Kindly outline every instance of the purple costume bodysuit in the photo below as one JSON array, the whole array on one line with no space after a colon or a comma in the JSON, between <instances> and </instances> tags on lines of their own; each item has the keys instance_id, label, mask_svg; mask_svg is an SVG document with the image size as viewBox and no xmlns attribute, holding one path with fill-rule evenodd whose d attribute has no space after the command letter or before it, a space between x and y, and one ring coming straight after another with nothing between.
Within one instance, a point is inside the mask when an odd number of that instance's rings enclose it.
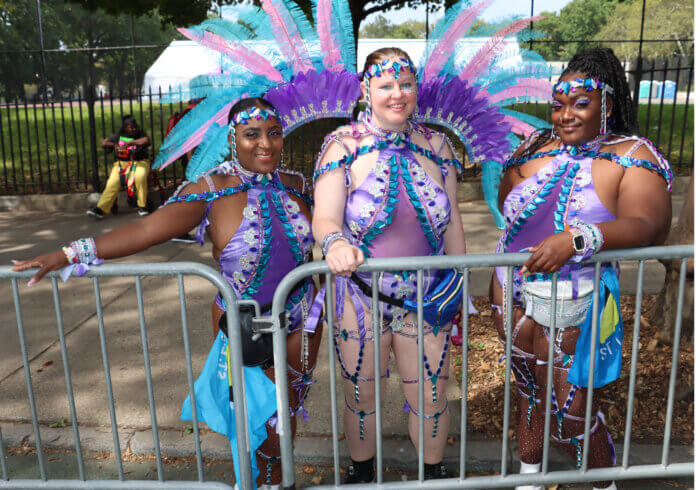
<instances>
[{"instance_id":1,"label":"purple costume bodysuit","mask_svg":"<svg viewBox=\"0 0 700 490\"><path fill-rule=\"evenodd\" d=\"M594 224L613 221L617 218L600 200L594 186L592 168L594 158L608 159L625 167L640 166L658 172L667 180L670 190L671 174L667 163L649 142L637 137L612 138L608 135L577 148L565 148L545 153L535 153L529 157L509 160L506 165L521 164L530 159L555 156L533 175L527 178L513 188L504 200L503 211L506 222L506 228L496 247L496 253L518 252L538 244L547 237L565 231L565 226L579 221ZM549 402L550 395L543 393L526 361L535 359L535 355L512 345L512 367L521 396L529 400L526 418L528 425L536 403ZM552 411L558 430L553 432L551 436L556 442L573 444L577 451L577 465L581 462L583 434L562 437L562 420L567 419L580 422L585 419L567 413L577 391L580 387L572 384L564 403L560 406L553 387L551 397ZM575 256L559 270L561 280L571 281L573 296L577 297L579 280L594 280L595 263L580 264L581 256ZM559 334L555 342L554 369L568 371L575 357L562 352ZM623 157L605 151L605 146L630 140L636 141ZM522 306L521 288L523 279L514 267L513 284L513 298L516 305ZM657 157L658 163L637 159L631 156L643 144ZM526 280L544 281L551 280L551 274L533 273ZM505 267L496 267L497 279L504 291ZM524 314L521 319L513 328L512 339L514 343L520 328L527 318ZM600 411L590 432L595 432L605 421ZM615 465L615 453L611 438L608 434L612 457ZM544 332L548 337L548 328L543 327ZM537 364L547 363L537 359ZM524 143L525 148L531 140Z\"/></svg>"},{"instance_id":2,"label":"purple costume bodysuit","mask_svg":"<svg viewBox=\"0 0 700 490\"><path fill-rule=\"evenodd\" d=\"M222 250L218 260L222 274L231 285L240 299L256 299L261 305L271 301L276 287L284 276L294 268L310 260L313 243L309 222L298 206L288 195L296 192L282 184L279 174L285 170L278 170L270 174L257 174L246 171L236 164L225 162L214 169L213 173L237 175L242 182L241 186L217 190L208 175L203 176L215 197L209 202L202 222L197 230L197 239L203 244L205 228L209 225L208 214L213 200L240 192L247 192L247 201L242 220L234 235ZM303 283L288 299L286 310L290 332L299 327L305 319L313 293L310 280ZM218 294L215 301L221 309L226 310L222 298Z\"/></svg>"},{"instance_id":3,"label":"purple costume bodysuit","mask_svg":"<svg viewBox=\"0 0 700 490\"><path fill-rule=\"evenodd\" d=\"M366 178L353 189L348 191L344 214L343 233L351 243L362 250L366 258L373 257L420 256L444 254L443 234L450 220L450 202L444 187L449 165L460 166L456 160L439 158L436 152L425 149L413 143L410 138L413 131L422 132L428 140L435 132L409 121L409 132L395 134L389 137L372 133L374 143L357 148L353 153L346 148L348 157L339 162L331 162L316 170L315 179L327 172L343 166L346 186L350 187L350 167L357 156L375 152L376 161ZM338 319L342 318L344 298L342 291L346 288L355 307L360 337L364 337L364 307L370 309L372 300L362 293L356 284L342 276L336 276L336 297L335 314ZM383 293L399 299L415 299L417 286L415 271L384 272L380 278L380 288ZM400 308L380 303L381 314L386 322L390 322L394 328L399 328L407 312ZM439 165L442 178L439 184L430 178L416 158L416 152ZM327 138L320 153L321 157L331 142L343 144L340 135L351 135L356 139L368 133L360 134L358 126L353 123L351 133L336 133ZM325 288L316 299L309 320L319 317ZM357 273L364 282L369 283L372 278L370 273ZM433 276L427 271L425 275L426 287Z\"/></svg>"}]
</instances>

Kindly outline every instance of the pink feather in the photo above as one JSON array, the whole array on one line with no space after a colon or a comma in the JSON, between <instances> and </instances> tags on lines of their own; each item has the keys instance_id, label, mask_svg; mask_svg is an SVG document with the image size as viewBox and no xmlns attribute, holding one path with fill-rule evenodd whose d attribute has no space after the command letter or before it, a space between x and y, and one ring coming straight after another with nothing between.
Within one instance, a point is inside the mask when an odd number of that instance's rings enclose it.
<instances>
[{"instance_id":1,"label":"pink feather","mask_svg":"<svg viewBox=\"0 0 700 490\"><path fill-rule=\"evenodd\" d=\"M445 63L454 51L457 41L462 38L481 12L488 7L494 0L483 0L483 1L466 9L457 16L435 46L425 64L423 75L423 81L426 81L438 75Z\"/></svg>"},{"instance_id":2,"label":"pink feather","mask_svg":"<svg viewBox=\"0 0 700 490\"><path fill-rule=\"evenodd\" d=\"M271 20L273 34L276 38L282 53L292 65L293 69L297 72L304 72L314 68L310 60L310 56L296 25L289 12L286 7L278 0L262 0L262 7L269 16Z\"/></svg>"},{"instance_id":3,"label":"pink feather","mask_svg":"<svg viewBox=\"0 0 700 490\"><path fill-rule=\"evenodd\" d=\"M507 123L511 125L511 132L521 135L526 137L536 129L532 126L512 116L506 115L503 120Z\"/></svg>"},{"instance_id":4,"label":"pink feather","mask_svg":"<svg viewBox=\"0 0 700 490\"><path fill-rule=\"evenodd\" d=\"M520 19L506 26L493 35L489 41L477 51L465 68L461 72L459 77L463 80L476 80L488 67L495 57L499 55L505 47L505 38L509 35L520 31L529 26L530 22L533 22L542 18L542 16Z\"/></svg>"},{"instance_id":5,"label":"pink feather","mask_svg":"<svg viewBox=\"0 0 700 490\"><path fill-rule=\"evenodd\" d=\"M547 80L534 78L522 78L518 80L517 85L508 88L489 96L489 100L494 104L507 99L515 97L527 97L541 99L549 99L551 96L551 85Z\"/></svg>"},{"instance_id":6,"label":"pink feather","mask_svg":"<svg viewBox=\"0 0 700 490\"><path fill-rule=\"evenodd\" d=\"M216 123L222 126L228 124L228 115L232 106L235 101L228 103L218 111L185 141L178 150L179 151L170 156L170 158L163 163L159 169L161 170L184 154L198 146L202 141L207 131L212 124Z\"/></svg>"},{"instance_id":7,"label":"pink feather","mask_svg":"<svg viewBox=\"0 0 700 490\"><path fill-rule=\"evenodd\" d=\"M326 69L333 71L338 71L342 70L342 65L340 51L339 47L335 43L331 31L332 7L331 0L319 0L317 6L317 17L316 21L318 34L320 42L321 50L323 54L323 63Z\"/></svg>"},{"instance_id":8,"label":"pink feather","mask_svg":"<svg viewBox=\"0 0 700 490\"><path fill-rule=\"evenodd\" d=\"M184 28L178 28L179 32L201 45L226 55L232 62L237 63L254 73L258 75L266 76L271 80L278 83L285 82L281 74L267 59L237 42L231 43L222 37L216 34L207 31L202 35Z\"/></svg>"}]
</instances>

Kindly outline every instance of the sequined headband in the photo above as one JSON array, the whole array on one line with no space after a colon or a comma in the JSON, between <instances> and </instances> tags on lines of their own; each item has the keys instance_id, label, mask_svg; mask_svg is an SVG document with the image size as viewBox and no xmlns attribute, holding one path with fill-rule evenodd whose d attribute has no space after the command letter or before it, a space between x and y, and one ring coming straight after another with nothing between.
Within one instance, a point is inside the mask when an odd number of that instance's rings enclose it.
<instances>
[{"instance_id":1,"label":"sequined headband","mask_svg":"<svg viewBox=\"0 0 700 490\"><path fill-rule=\"evenodd\" d=\"M367 71L364 74L363 78L367 81L373 77L379 77L384 73L382 72L392 73L395 79L398 79L401 71L406 70L415 75L416 71L415 67L410 59L398 58L398 61L392 61L393 58L385 58L382 62L371 65Z\"/></svg>"},{"instance_id":2,"label":"sequined headband","mask_svg":"<svg viewBox=\"0 0 700 490\"><path fill-rule=\"evenodd\" d=\"M574 93L578 88L582 88L587 92L594 90L599 89L612 95L614 92L612 88L608 85L595 78L589 78L583 79L579 78L575 78L571 81L561 81L553 85L553 94L557 93L567 95L570 93L568 92Z\"/></svg>"},{"instance_id":3,"label":"sequined headband","mask_svg":"<svg viewBox=\"0 0 700 490\"><path fill-rule=\"evenodd\" d=\"M247 124L250 119L262 120L273 119L281 120L279 114L274 110L270 110L262 108L256 106L249 110L244 110L234 114L234 116L231 121L230 125Z\"/></svg>"}]
</instances>

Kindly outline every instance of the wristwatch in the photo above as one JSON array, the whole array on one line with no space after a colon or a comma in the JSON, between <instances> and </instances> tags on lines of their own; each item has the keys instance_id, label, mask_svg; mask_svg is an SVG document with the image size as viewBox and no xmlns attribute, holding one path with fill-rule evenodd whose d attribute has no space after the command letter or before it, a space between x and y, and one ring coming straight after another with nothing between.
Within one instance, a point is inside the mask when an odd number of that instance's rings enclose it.
<instances>
[{"instance_id":1,"label":"wristwatch","mask_svg":"<svg viewBox=\"0 0 700 490\"><path fill-rule=\"evenodd\" d=\"M571 227L569 231L572 235L572 241L574 250L576 255L582 255L585 251L585 240L583 234L579 229Z\"/></svg>"}]
</instances>

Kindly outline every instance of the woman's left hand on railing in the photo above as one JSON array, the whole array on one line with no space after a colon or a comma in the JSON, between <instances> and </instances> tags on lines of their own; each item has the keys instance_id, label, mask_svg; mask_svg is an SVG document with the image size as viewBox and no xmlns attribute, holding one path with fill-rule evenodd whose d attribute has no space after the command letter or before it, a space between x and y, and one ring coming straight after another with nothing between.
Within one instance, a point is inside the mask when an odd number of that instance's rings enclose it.
<instances>
[{"instance_id":1,"label":"woman's left hand on railing","mask_svg":"<svg viewBox=\"0 0 700 490\"><path fill-rule=\"evenodd\" d=\"M30 287L43 278L48 272L60 269L68 264L66 254L61 250L57 250L57 251L41 255L28 260L12 260L13 267L12 270L17 272L26 270L35 267L39 267L39 271L33 276L27 284L28 287Z\"/></svg>"}]
</instances>

